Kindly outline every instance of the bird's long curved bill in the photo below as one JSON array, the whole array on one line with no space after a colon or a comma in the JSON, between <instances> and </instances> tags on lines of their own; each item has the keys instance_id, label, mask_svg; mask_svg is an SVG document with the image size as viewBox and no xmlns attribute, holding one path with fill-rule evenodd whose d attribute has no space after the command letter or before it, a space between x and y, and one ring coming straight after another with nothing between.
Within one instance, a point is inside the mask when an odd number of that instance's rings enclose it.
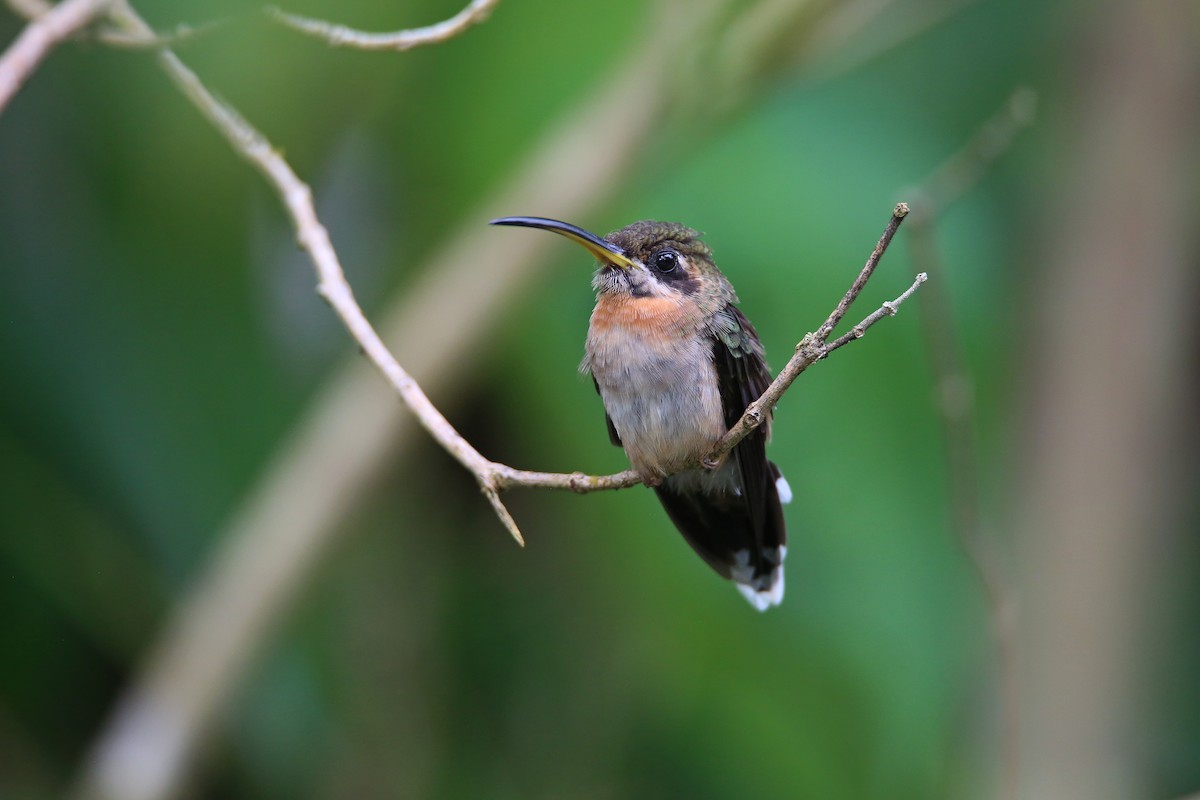
<instances>
[{"instance_id":1,"label":"bird's long curved bill","mask_svg":"<svg viewBox=\"0 0 1200 800\"><path fill-rule=\"evenodd\" d=\"M492 220L489 224L495 225L516 226L542 229L557 233L584 247L603 263L625 269L634 267L636 263L626 255L623 250L588 231L568 223L553 219L538 217L514 216Z\"/></svg>"}]
</instances>

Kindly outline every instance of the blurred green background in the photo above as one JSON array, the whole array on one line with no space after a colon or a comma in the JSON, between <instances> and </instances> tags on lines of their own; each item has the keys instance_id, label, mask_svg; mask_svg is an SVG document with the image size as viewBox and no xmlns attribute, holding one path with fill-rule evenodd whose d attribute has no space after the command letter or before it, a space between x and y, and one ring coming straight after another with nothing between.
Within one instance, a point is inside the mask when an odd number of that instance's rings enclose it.
<instances>
[{"instance_id":1,"label":"blurred green background","mask_svg":"<svg viewBox=\"0 0 1200 800\"><path fill-rule=\"evenodd\" d=\"M792 482L786 602L760 616L689 551L645 489L591 495L514 490L505 496L529 543L514 547L464 471L422 435L406 437L332 525L332 544L249 656L188 774L183 795L200 798L990 797L999 778L997 672L986 599L955 537L933 369L916 303L803 376L779 406L770 454ZM671 101L617 184L579 224L602 233L639 218L677 219L703 231L778 369L801 336L824 319L874 244L894 203L970 140L1019 85L1038 92L1039 119L936 224L943 284L974 387L980 518L1008 573L1023 569L1013 509L1025 465L1033 360L1042 343L1035 303L1064 183L1080 150L1085 94L1106 92L1102 35L1117 4L1014 2L728 3L727 26L774 6L783 22L738 53L750 67L724 70L715 48L655 29L684 23L636 1L503 0L488 22L441 46L394 54L338 50L271 24L243 2L137 2L156 28L226 18L222 26L176 48L202 78L260 128L308 182L360 301L373 318L427 277L423 264L461 226L485 226L476 211L637 48L666 47ZM114 707L225 541L229 522L286 458L285 442L356 350L322 301L276 196L173 88L148 53L81 40L58 49L0 117L0 798L60 797L70 790ZM627 465L605 434L599 398L576 372L592 301L586 255L555 241L551 260L526 279L434 400L484 455L524 468L602 473ZM1139 577L1154 601L1128 624L1141 638L1129 694L1137 723L1108 735L1135 767L1138 797L1172 798L1200 788L1200 594L1195 457L1137 479L1170 484L1168 524L1146 534L1160 570ZM302 2L286 7L374 30L424 24L456 13L460 0ZM851 319L902 292L917 271L903 228ZM1196 331L1166 324L1161 334L1187 356L1171 368L1194 391ZM1195 443L1194 407L1173 429L1180 447ZM498 251L536 234L484 229ZM464 322L445 313L413 348ZM512 207L502 213L563 216L557 207ZM10 42L22 23L0 13L0 35ZM1147 154L1135 140L1121 156L1135 167ZM1195 174L1195 147L1177 171Z\"/></svg>"}]
</instances>

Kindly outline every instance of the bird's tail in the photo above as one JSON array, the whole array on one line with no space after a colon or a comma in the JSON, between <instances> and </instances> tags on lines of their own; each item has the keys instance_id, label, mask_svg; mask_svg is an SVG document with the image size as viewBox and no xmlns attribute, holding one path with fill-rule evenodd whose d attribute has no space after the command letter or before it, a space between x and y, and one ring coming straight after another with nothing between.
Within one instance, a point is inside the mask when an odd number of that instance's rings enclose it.
<instances>
[{"instance_id":1,"label":"bird's tail","mask_svg":"<svg viewBox=\"0 0 1200 800\"><path fill-rule=\"evenodd\" d=\"M763 611L781 603L784 591L783 561L786 554L786 535L780 499L790 500L790 489L774 464L769 464L775 481L765 482L756 498L747 497L740 486L703 485L695 475L681 474L668 479L655 490L667 514L688 543L717 573L734 582L741 593L758 610Z\"/></svg>"}]
</instances>

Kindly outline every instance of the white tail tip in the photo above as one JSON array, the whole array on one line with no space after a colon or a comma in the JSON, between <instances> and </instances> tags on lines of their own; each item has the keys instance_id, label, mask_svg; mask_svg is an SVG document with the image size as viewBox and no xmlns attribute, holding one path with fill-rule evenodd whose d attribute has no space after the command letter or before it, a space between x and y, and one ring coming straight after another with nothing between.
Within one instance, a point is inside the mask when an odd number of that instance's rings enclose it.
<instances>
[{"instance_id":1,"label":"white tail tip","mask_svg":"<svg viewBox=\"0 0 1200 800\"><path fill-rule=\"evenodd\" d=\"M783 562L786 556L786 547L779 547L779 562L771 572L766 588L760 588L764 582L761 575L757 581L752 580L746 567L739 568L744 572L739 576L739 569L735 567L732 577L738 590L754 608L761 612L781 604L784 594L785 583L784 578Z\"/></svg>"}]
</instances>

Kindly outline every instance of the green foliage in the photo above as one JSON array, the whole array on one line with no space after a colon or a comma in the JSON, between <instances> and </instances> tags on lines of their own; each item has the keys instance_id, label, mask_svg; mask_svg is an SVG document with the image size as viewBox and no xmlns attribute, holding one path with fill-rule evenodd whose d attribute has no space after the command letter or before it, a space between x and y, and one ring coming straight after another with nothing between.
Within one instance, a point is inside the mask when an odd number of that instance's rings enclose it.
<instances>
[{"instance_id":1,"label":"green foliage","mask_svg":"<svg viewBox=\"0 0 1200 800\"><path fill-rule=\"evenodd\" d=\"M942 443L915 306L808 372L779 405L770 454L792 481L786 602L760 617L690 553L646 490L591 495L518 492L507 497L530 545L516 550L460 468L425 441L391 464L337 534L338 545L227 711L195 796L262 798L799 797L856 800L970 796L987 780L978 743L990 734L989 645L983 599L949 529ZM147 54L72 42L53 55L0 119L0 653L0 796L50 796L62 790L178 598L203 571L223 525L252 490L318 390L355 350L319 299L275 196L170 86ZM985 0L843 72L835 67L925 13L914 2L889 7L841 54L775 75L729 117L710 123L668 120L617 198L595 218L571 221L600 232L646 217L681 221L703 231L778 369L804 333L818 327L867 255L900 194L963 143L1021 81L1053 91L1066 33L1041 5ZM505 0L487 23L442 46L399 54L340 51L271 26L234 3L137 3L156 25L232 14L230 23L179 48L184 60L267 134L308 181L368 314L415 281L423 257L633 48L650 16L641 3ZM482 352L484 367L438 404L486 455L526 468L603 473L626 467L607 441L598 396L576 372L591 301L587 258L563 243L543 279L529 286ZM1044 134L1019 145L938 227L950 288L977 386L986 499L1000 496L1010 426L1020 228L1037 204L1023 175L1057 143ZM378 29L424 23L457 12L459 0L381 5L361 1L288 7ZM915 271L900 235L850 322L907 288ZM1167 774L1200 776L1168 754ZM555 215L555 208L510 208L509 213ZM5 42L19 28L0 17Z\"/></svg>"}]
</instances>

